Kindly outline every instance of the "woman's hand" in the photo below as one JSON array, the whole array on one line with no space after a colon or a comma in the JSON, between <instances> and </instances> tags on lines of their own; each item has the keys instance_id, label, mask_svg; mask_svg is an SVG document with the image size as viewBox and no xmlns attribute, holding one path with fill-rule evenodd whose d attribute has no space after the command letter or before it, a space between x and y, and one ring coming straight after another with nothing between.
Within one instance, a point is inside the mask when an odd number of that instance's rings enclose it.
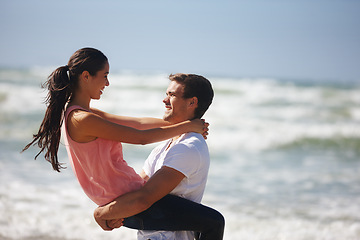
<instances>
[{"instance_id":1,"label":"woman's hand","mask_svg":"<svg viewBox=\"0 0 360 240\"><path fill-rule=\"evenodd\" d=\"M193 125L193 131L198 133L202 134L205 139L207 139L208 131L209 131L208 126L209 128L209 123L208 123L203 119L193 119L195 120L191 120L191 122Z\"/></svg>"}]
</instances>

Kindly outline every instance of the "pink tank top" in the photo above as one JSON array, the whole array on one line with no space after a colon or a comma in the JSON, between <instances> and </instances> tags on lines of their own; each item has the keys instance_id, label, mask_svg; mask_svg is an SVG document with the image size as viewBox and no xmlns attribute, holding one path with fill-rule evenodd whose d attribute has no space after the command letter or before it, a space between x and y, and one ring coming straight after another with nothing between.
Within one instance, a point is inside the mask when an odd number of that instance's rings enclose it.
<instances>
[{"instance_id":1,"label":"pink tank top","mask_svg":"<svg viewBox=\"0 0 360 240\"><path fill-rule=\"evenodd\" d=\"M89 111L79 106L71 106L66 110L64 123L62 128L67 151L74 173L84 191L90 199L100 206L109 203L117 197L128 192L136 190L143 186L145 182L127 163L123 158L122 146L120 142L99 138L87 143L79 143L72 140L68 133L66 126L68 116L71 111L78 109Z\"/></svg>"}]
</instances>

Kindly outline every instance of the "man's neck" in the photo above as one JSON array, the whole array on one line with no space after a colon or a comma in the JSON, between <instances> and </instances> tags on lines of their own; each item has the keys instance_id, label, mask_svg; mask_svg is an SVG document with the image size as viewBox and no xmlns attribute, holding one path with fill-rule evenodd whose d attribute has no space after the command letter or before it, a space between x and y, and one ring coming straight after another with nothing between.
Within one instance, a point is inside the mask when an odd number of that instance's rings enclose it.
<instances>
[{"instance_id":1,"label":"man's neck","mask_svg":"<svg viewBox=\"0 0 360 240\"><path fill-rule=\"evenodd\" d=\"M177 135L179 136L176 136L172 138L172 142L174 142L179 138L180 138L181 135Z\"/></svg>"},{"instance_id":2,"label":"man's neck","mask_svg":"<svg viewBox=\"0 0 360 240\"><path fill-rule=\"evenodd\" d=\"M166 149L167 150L173 146L177 139L179 139L181 135L177 136L176 136L172 138Z\"/></svg>"},{"instance_id":3,"label":"man's neck","mask_svg":"<svg viewBox=\"0 0 360 240\"><path fill-rule=\"evenodd\" d=\"M168 148L170 148L170 146L172 146L175 141L179 138L180 138L182 134L179 135L172 138L171 143L170 143ZM175 124L179 123L183 121L189 120L191 119L181 119L183 120L174 121L170 121L171 124Z\"/></svg>"}]
</instances>

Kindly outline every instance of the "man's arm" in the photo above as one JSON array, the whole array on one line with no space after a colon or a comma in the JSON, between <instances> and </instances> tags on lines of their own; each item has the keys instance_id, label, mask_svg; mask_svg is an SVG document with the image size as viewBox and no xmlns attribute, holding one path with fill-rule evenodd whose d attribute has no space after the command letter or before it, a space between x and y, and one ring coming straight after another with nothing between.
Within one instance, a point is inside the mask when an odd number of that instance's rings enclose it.
<instances>
[{"instance_id":1,"label":"man's arm","mask_svg":"<svg viewBox=\"0 0 360 240\"><path fill-rule=\"evenodd\" d=\"M155 173L141 189L131 192L125 194L117 198L112 202L104 206L97 208L94 213L94 216L97 221L106 220L119 219L129 217L139 213L147 209L154 203L162 198L168 194L181 182L185 175L178 171L174 169L169 167L164 166Z\"/></svg>"}]
</instances>

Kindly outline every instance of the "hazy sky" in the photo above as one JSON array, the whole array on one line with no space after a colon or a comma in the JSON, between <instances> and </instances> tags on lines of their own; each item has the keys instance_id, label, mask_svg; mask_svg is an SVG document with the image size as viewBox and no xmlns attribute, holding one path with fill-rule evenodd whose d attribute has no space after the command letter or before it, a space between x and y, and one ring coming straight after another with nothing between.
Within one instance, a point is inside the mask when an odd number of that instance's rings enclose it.
<instances>
[{"instance_id":1,"label":"hazy sky","mask_svg":"<svg viewBox=\"0 0 360 240\"><path fill-rule=\"evenodd\" d=\"M159 71L167 73L176 72L189 72L207 75L250 77L272 77L295 78L360 80L360 0L251 0L247 1L205 0L152 1L84 0L0 0L0 67L56 66L65 65L73 52L80 48L88 46L98 48L108 56L112 70Z\"/></svg>"}]
</instances>

